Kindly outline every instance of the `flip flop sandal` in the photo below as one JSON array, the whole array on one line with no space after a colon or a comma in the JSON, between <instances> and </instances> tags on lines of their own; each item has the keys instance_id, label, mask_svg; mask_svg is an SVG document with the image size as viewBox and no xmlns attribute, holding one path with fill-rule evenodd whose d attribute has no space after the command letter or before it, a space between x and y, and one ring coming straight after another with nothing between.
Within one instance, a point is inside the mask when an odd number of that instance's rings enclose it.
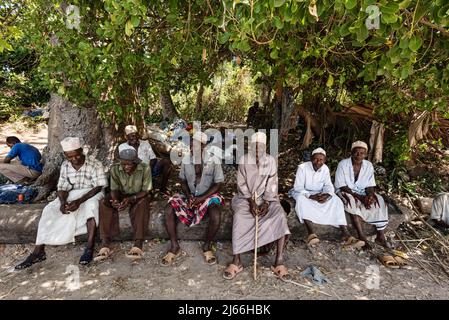
<instances>
[{"instance_id":1,"label":"flip flop sandal","mask_svg":"<svg viewBox=\"0 0 449 320\"><path fill-rule=\"evenodd\" d=\"M403 252L399 250L392 250L392 252L396 258L398 256L400 257L407 260L409 259L409 255L408 257L407 253Z\"/></svg>"},{"instance_id":2,"label":"flip flop sandal","mask_svg":"<svg viewBox=\"0 0 449 320\"><path fill-rule=\"evenodd\" d=\"M244 266L238 266L234 264L230 263L223 273L223 278L227 280L231 280L235 278L237 275L238 274L242 272L244 268L242 267ZM230 275L226 275L227 272Z\"/></svg>"},{"instance_id":3,"label":"flip flop sandal","mask_svg":"<svg viewBox=\"0 0 449 320\"><path fill-rule=\"evenodd\" d=\"M22 270L30 267L34 264L46 260L46 254L37 255L31 254L23 261L23 262L16 266L15 265L15 270Z\"/></svg>"},{"instance_id":4,"label":"flip flop sandal","mask_svg":"<svg viewBox=\"0 0 449 320\"><path fill-rule=\"evenodd\" d=\"M311 246L316 244L320 242L320 241L317 235L313 233L314 234L310 234L307 239L307 244Z\"/></svg>"},{"instance_id":5,"label":"flip flop sandal","mask_svg":"<svg viewBox=\"0 0 449 320\"><path fill-rule=\"evenodd\" d=\"M406 260L399 256L394 256L394 258L398 265L401 267L408 265L408 262Z\"/></svg>"},{"instance_id":6,"label":"flip flop sandal","mask_svg":"<svg viewBox=\"0 0 449 320\"><path fill-rule=\"evenodd\" d=\"M110 257L110 256L113 252L110 248L106 247L102 247L99 252L95 258L94 259L95 262L101 261L105 260Z\"/></svg>"},{"instance_id":7,"label":"flip flop sandal","mask_svg":"<svg viewBox=\"0 0 449 320\"><path fill-rule=\"evenodd\" d=\"M208 265L213 265L217 263L217 260L213 252L214 251L209 250L204 252L203 253L205 260Z\"/></svg>"},{"instance_id":8,"label":"flip flop sandal","mask_svg":"<svg viewBox=\"0 0 449 320\"><path fill-rule=\"evenodd\" d=\"M126 257L132 259L137 260L142 258L143 252L140 248L136 247L132 247L126 254Z\"/></svg>"},{"instance_id":9,"label":"flip flop sandal","mask_svg":"<svg viewBox=\"0 0 449 320\"><path fill-rule=\"evenodd\" d=\"M182 250L180 248L179 250L176 254L172 252L167 252L167 254L162 258L161 263L162 266L168 266L173 264L176 259L177 258L182 254Z\"/></svg>"},{"instance_id":10,"label":"flip flop sandal","mask_svg":"<svg viewBox=\"0 0 449 320\"><path fill-rule=\"evenodd\" d=\"M352 236L350 236L345 242L343 245L345 247L350 247L361 248L365 246L365 241L361 240L358 239Z\"/></svg>"},{"instance_id":11,"label":"flip flop sandal","mask_svg":"<svg viewBox=\"0 0 449 320\"><path fill-rule=\"evenodd\" d=\"M378 255L378 260L386 267L394 269L398 269L400 267L398 263L393 256L389 255L380 255L379 257Z\"/></svg>"},{"instance_id":12,"label":"flip flop sandal","mask_svg":"<svg viewBox=\"0 0 449 320\"><path fill-rule=\"evenodd\" d=\"M271 271L280 279L284 281L285 280L289 280L290 276L291 277L287 269L284 265L278 265L277 267L271 266Z\"/></svg>"}]
</instances>

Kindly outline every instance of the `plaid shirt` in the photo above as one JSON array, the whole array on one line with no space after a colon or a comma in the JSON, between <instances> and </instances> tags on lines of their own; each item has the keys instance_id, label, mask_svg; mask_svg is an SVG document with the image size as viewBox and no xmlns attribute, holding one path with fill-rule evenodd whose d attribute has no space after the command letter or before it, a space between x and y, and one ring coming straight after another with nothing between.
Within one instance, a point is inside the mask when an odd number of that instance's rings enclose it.
<instances>
[{"instance_id":1,"label":"plaid shirt","mask_svg":"<svg viewBox=\"0 0 449 320\"><path fill-rule=\"evenodd\" d=\"M57 187L57 191L67 191L85 189L92 189L99 186L106 187L108 183L104 168L101 162L93 158L86 156L85 161L83 165L78 171L74 169L70 162L66 160L61 165L60 175Z\"/></svg>"}]
</instances>

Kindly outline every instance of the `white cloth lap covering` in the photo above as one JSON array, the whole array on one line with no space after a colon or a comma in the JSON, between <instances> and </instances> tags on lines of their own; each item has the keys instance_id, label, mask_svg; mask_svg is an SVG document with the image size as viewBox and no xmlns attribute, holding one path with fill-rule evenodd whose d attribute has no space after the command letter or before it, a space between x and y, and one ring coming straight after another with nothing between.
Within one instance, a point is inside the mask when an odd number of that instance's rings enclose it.
<instances>
[{"instance_id":1,"label":"white cloth lap covering","mask_svg":"<svg viewBox=\"0 0 449 320\"><path fill-rule=\"evenodd\" d=\"M87 233L87 228L86 223L89 218L94 218L96 225L98 225L99 217L99 202L104 196L102 192L100 192L80 205L80 207L75 211L68 214L63 214L60 210L61 203L58 198L47 205L44 209L39 224L36 245L62 245L75 242L75 236L81 235ZM69 191L68 202L70 202L79 198L91 190L91 189Z\"/></svg>"},{"instance_id":2,"label":"white cloth lap covering","mask_svg":"<svg viewBox=\"0 0 449 320\"><path fill-rule=\"evenodd\" d=\"M353 167L351 158L340 161L337 168L335 180L335 187L337 190L337 194L340 196L344 203L345 211L351 214L360 216L364 221L370 224L375 225L377 230L384 230L388 224L388 208L382 196L376 193L379 205L373 204L370 209L366 209L364 205L359 201L356 202L353 196L349 194L345 194L349 200L349 204L347 201L342 195L340 188L346 186L350 188L355 193L362 195L366 195L366 188L376 186L374 175L374 169L372 163L366 160L363 160L359 175L356 182L355 179Z\"/></svg>"},{"instance_id":3,"label":"white cloth lap covering","mask_svg":"<svg viewBox=\"0 0 449 320\"><path fill-rule=\"evenodd\" d=\"M86 223L88 219L94 218L97 226L99 219L99 202L104 196L103 192L99 192L94 196L82 203L77 210L68 214L63 214L60 210L61 204L59 198L49 203L44 209L41 218L39 222L36 243L38 245L44 244L49 245L64 245L75 241L75 236L88 233ZM76 171L67 160L63 162L58 183L58 191L65 191L69 192L67 202L69 203L81 197L96 187L106 187L108 183L103 166L98 160L86 156L83 166Z\"/></svg>"},{"instance_id":4,"label":"white cloth lap covering","mask_svg":"<svg viewBox=\"0 0 449 320\"><path fill-rule=\"evenodd\" d=\"M339 197L335 194L328 167L325 164L320 168L316 172L311 161L298 165L294 187L294 197L296 201L295 209L298 217L302 224L306 219L317 224L336 226L347 225L343 203ZM326 193L330 195L330 199L323 203L308 198L319 193Z\"/></svg>"}]
</instances>

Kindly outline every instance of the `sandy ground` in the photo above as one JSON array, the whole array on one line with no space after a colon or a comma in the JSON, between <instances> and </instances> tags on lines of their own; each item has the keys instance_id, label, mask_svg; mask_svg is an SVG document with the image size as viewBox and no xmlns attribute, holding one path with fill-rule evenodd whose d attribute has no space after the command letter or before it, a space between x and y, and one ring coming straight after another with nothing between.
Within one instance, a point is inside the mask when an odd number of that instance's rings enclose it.
<instances>
[{"instance_id":1,"label":"sandy ground","mask_svg":"<svg viewBox=\"0 0 449 320\"><path fill-rule=\"evenodd\" d=\"M123 255L131 243L117 243L114 254L109 260L93 263L89 267L78 266L78 260L82 252L82 244L47 248L47 260L23 271L14 271L13 266L24 258L32 247L31 245L0 245L0 299L230 299L234 300L247 299L346 299L367 300L390 299L449 299L448 278L443 275L436 274L439 284L417 266L412 264L400 269L389 269L380 265L372 254L354 249L343 249L338 243L323 241L316 247L309 249L303 242L289 243L286 253L285 263L293 276L294 283L286 283L276 278L269 268L274 260L274 252L258 259L258 281L253 281L252 276L253 255L250 253L243 255L244 271L232 280L222 279L222 272L231 258L230 242L217 243L218 264L211 266L206 265L202 258L199 242L180 242L186 254L169 267L159 265L160 259L169 244L151 241L146 243L144 259L137 263L132 262ZM310 265L315 265L327 276L329 283L318 285L298 274ZM378 278L371 272L378 270Z\"/></svg>"}]
</instances>

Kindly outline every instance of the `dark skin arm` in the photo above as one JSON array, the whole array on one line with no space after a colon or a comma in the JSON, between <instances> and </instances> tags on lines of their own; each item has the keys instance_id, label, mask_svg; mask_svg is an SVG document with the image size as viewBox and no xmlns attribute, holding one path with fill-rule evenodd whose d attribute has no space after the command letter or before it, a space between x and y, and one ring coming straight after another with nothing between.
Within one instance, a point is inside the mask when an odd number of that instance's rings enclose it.
<instances>
[{"instance_id":1,"label":"dark skin arm","mask_svg":"<svg viewBox=\"0 0 449 320\"><path fill-rule=\"evenodd\" d=\"M249 205L250 207L250 211L254 217L257 213L258 209L258 207L254 199L252 198L248 198Z\"/></svg>"},{"instance_id":2,"label":"dark skin arm","mask_svg":"<svg viewBox=\"0 0 449 320\"><path fill-rule=\"evenodd\" d=\"M203 195L196 197L193 198L192 206L197 206L201 204L206 198L215 193L219 192L219 191L221 187L222 183L214 183Z\"/></svg>"},{"instance_id":3,"label":"dark skin arm","mask_svg":"<svg viewBox=\"0 0 449 320\"><path fill-rule=\"evenodd\" d=\"M130 205L134 204L139 201L139 200L148 196L150 192L146 191L142 191L134 194L128 195L122 199L122 201L119 200L120 197L120 193L116 191L111 191L111 206L119 211L121 211L125 209Z\"/></svg>"},{"instance_id":4,"label":"dark skin arm","mask_svg":"<svg viewBox=\"0 0 449 320\"><path fill-rule=\"evenodd\" d=\"M269 203L268 201L264 200L264 202L259 206L258 211L258 215L261 217L265 216L268 213Z\"/></svg>"},{"instance_id":5,"label":"dark skin arm","mask_svg":"<svg viewBox=\"0 0 449 320\"><path fill-rule=\"evenodd\" d=\"M351 194L352 196L356 197L359 195L357 194L350 189L349 187L345 186L343 187L341 187L340 190L345 193Z\"/></svg>"},{"instance_id":6,"label":"dark skin arm","mask_svg":"<svg viewBox=\"0 0 449 320\"><path fill-rule=\"evenodd\" d=\"M360 201L364 205L366 209L370 209L372 204L376 204L380 206L376 195L375 196L374 187L369 187L365 189L366 195L367 196L363 196L353 192L352 191L349 187L345 186L340 188L343 193L342 194L343 196L347 201L349 204L349 198L344 194L346 193L351 194L354 198L356 201Z\"/></svg>"},{"instance_id":7,"label":"dark skin arm","mask_svg":"<svg viewBox=\"0 0 449 320\"><path fill-rule=\"evenodd\" d=\"M69 192L67 191L59 191L58 190L57 195L59 199L61 204L60 209L60 211L64 214L68 214L66 207L67 207L67 200Z\"/></svg>"},{"instance_id":8,"label":"dark skin arm","mask_svg":"<svg viewBox=\"0 0 449 320\"><path fill-rule=\"evenodd\" d=\"M66 213L64 214L71 212L76 211L82 203L83 203L97 194L102 190L102 186L99 186L92 189L87 193L78 199L75 200L71 202L67 203L68 192L66 191L58 191L58 196L61 202L61 212ZM64 212L62 209L63 205L62 205L64 202Z\"/></svg>"},{"instance_id":9,"label":"dark skin arm","mask_svg":"<svg viewBox=\"0 0 449 320\"><path fill-rule=\"evenodd\" d=\"M318 194L312 195L308 198L320 203L324 203L330 199L331 197L331 195L327 193L320 193Z\"/></svg>"},{"instance_id":10,"label":"dark skin arm","mask_svg":"<svg viewBox=\"0 0 449 320\"><path fill-rule=\"evenodd\" d=\"M190 189L188 185L186 180L181 180L181 185L183 192L186 196L188 200L187 202L189 207L191 206L193 199L193 195L191 194Z\"/></svg>"},{"instance_id":11,"label":"dark skin arm","mask_svg":"<svg viewBox=\"0 0 449 320\"><path fill-rule=\"evenodd\" d=\"M3 161L3 163L10 163L12 159L8 157L5 157Z\"/></svg>"},{"instance_id":12,"label":"dark skin arm","mask_svg":"<svg viewBox=\"0 0 449 320\"><path fill-rule=\"evenodd\" d=\"M379 207L380 207L380 205L376 195L375 196L374 187L369 187L365 189L366 195L367 196L363 197L364 202L362 201L366 208L369 209L371 208L371 204L372 205L376 206L376 202Z\"/></svg>"},{"instance_id":13,"label":"dark skin arm","mask_svg":"<svg viewBox=\"0 0 449 320\"><path fill-rule=\"evenodd\" d=\"M340 190L342 191L342 195L350 206L350 202L349 199L346 194L346 193L351 194L354 198L356 202L359 201L363 202L362 200L362 196L359 195L351 190L349 187L345 186L343 187L341 187Z\"/></svg>"},{"instance_id":14,"label":"dark skin arm","mask_svg":"<svg viewBox=\"0 0 449 320\"><path fill-rule=\"evenodd\" d=\"M268 201L264 200L264 202L259 206L258 206L253 198L248 198L248 200L250 207L250 212L251 212L253 216L257 215L262 217L268 213L269 203Z\"/></svg>"}]
</instances>

